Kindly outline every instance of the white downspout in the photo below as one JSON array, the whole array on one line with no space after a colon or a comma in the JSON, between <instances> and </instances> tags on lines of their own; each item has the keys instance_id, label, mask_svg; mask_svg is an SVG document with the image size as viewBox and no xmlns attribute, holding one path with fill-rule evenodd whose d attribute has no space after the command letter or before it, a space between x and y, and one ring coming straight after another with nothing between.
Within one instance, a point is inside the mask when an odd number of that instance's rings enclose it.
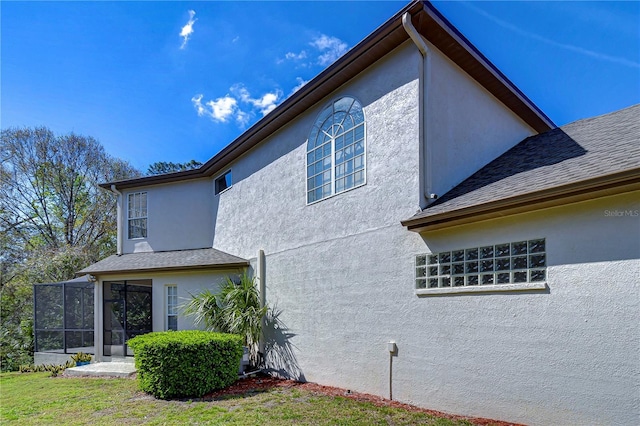
<instances>
[{"instance_id":1,"label":"white downspout","mask_svg":"<svg viewBox=\"0 0 640 426\"><path fill-rule=\"evenodd\" d=\"M259 286L260 308L263 308L266 304L266 278L265 255L264 250L260 249L258 252L256 270L256 274L258 281ZM259 344L259 350L264 356L265 348L265 340L264 333L266 325L266 318L262 318L261 324L263 332L260 339Z\"/></svg>"},{"instance_id":2,"label":"white downspout","mask_svg":"<svg viewBox=\"0 0 640 426\"><path fill-rule=\"evenodd\" d=\"M420 207L423 208L438 197L432 190L432 160L431 146L428 142L428 131L430 126L426 122L431 117L427 110L428 106L428 101L427 80L430 74L431 63L430 58L431 54L429 48L422 37L413 25L411 21L411 16L407 11L402 18L403 27L418 49L423 59L419 63L419 130L420 152L423 176L420 183L421 194Z\"/></svg>"},{"instance_id":3,"label":"white downspout","mask_svg":"<svg viewBox=\"0 0 640 426\"><path fill-rule=\"evenodd\" d=\"M266 292L265 271L266 273L265 266L265 255L264 250L260 249L258 252L257 263L256 267L257 271L257 276L259 283L260 307L264 307L266 303Z\"/></svg>"},{"instance_id":4,"label":"white downspout","mask_svg":"<svg viewBox=\"0 0 640 426\"><path fill-rule=\"evenodd\" d=\"M104 310L103 284L102 280L97 280L94 284L94 354L96 362L100 362L104 360L104 339L103 328L104 314L103 310Z\"/></svg>"},{"instance_id":5,"label":"white downspout","mask_svg":"<svg viewBox=\"0 0 640 426\"><path fill-rule=\"evenodd\" d=\"M116 253L119 257L122 253L122 228L124 228L124 224L122 222L122 197L123 197L121 192L117 190L116 185L112 184L110 188L113 193L117 194L117 253Z\"/></svg>"}]
</instances>

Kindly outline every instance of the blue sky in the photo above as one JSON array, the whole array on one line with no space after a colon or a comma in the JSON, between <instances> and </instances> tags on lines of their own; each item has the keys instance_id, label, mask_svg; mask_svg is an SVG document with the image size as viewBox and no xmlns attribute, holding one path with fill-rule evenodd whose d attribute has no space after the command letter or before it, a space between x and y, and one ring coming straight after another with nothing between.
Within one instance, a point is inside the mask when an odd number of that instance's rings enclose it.
<instances>
[{"instance_id":1,"label":"blue sky","mask_svg":"<svg viewBox=\"0 0 640 426\"><path fill-rule=\"evenodd\" d=\"M97 138L110 154L127 160L143 171L154 161L206 161L292 93L407 4L395 1L341 2L202 2L4 2L0 3L1 29L1 128L44 125L60 134L73 132ZM558 125L612 111L640 102L640 2L535 2L433 1L434 5L481 51Z\"/></svg>"}]
</instances>

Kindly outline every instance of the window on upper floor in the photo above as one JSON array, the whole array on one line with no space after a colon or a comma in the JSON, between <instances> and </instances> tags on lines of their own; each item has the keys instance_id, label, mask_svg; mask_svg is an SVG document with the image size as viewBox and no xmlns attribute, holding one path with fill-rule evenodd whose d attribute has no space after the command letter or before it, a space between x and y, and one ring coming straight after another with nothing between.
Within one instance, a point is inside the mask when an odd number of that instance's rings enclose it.
<instances>
[{"instance_id":1,"label":"window on upper floor","mask_svg":"<svg viewBox=\"0 0 640 426\"><path fill-rule=\"evenodd\" d=\"M490 286L491 290L514 290L532 288L541 288L545 287L547 265L546 256L545 239L535 239L526 241L522 241L427 254L417 255L415 261L415 275L416 291L420 294L426 294L433 290L440 292L471 291L486 291Z\"/></svg>"},{"instance_id":2,"label":"window on upper floor","mask_svg":"<svg viewBox=\"0 0 640 426\"><path fill-rule=\"evenodd\" d=\"M215 182L214 194L216 195L226 190L232 186L232 177L231 170L229 170L214 180Z\"/></svg>"},{"instance_id":3,"label":"window on upper floor","mask_svg":"<svg viewBox=\"0 0 640 426\"><path fill-rule=\"evenodd\" d=\"M128 194L128 239L147 238L147 192L137 192Z\"/></svg>"},{"instance_id":4,"label":"window on upper floor","mask_svg":"<svg viewBox=\"0 0 640 426\"><path fill-rule=\"evenodd\" d=\"M342 97L324 108L318 117L310 133L307 145L307 203L312 203L328 197L365 184L366 176L365 141L365 118L361 104L355 99L351 97Z\"/></svg>"}]
</instances>

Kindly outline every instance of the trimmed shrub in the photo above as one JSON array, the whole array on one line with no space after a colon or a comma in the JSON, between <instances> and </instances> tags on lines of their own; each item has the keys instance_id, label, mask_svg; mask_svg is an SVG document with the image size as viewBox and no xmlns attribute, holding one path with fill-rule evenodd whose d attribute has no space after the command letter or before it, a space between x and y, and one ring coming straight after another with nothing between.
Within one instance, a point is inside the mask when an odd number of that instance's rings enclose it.
<instances>
[{"instance_id":1,"label":"trimmed shrub","mask_svg":"<svg viewBox=\"0 0 640 426\"><path fill-rule=\"evenodd\" d=\"M229 386L237 380L240 362L243 352L243 342L241 337L237 335L194 330L182 331L155 332L134 337L128 341L128 345L133 349L140 389L161 399L166 399L178 397L201 397L216 390Z\"/></svg>"}]
</instances>

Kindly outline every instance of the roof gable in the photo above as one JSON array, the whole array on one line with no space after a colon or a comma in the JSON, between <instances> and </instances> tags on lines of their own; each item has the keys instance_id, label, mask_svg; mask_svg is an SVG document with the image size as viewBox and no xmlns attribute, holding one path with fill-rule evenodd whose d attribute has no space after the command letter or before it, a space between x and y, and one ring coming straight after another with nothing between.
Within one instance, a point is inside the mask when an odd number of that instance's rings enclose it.
<instances>
[{"instance_id":1,"label":"roof gable","mask_svg":"<svg viewBox=\"0 0 640 426\"><path fill-rule=\"evenodd\" d=\"M402 25L402 17L406 12L411 15L413 24L420 33L424 37L536 131L541 132L555 127L552 121L538 108L483 55L442 15L427 1L414 1L402 9L339 59L233 141L198 169L162 175L144 177L122 181L102 184L103 188L109 189L113 185L120 189L124 189L214 176L219 173L233 161L267 138L328 95L409 39L408 35Z\"/></svg>"}]
</instances>

